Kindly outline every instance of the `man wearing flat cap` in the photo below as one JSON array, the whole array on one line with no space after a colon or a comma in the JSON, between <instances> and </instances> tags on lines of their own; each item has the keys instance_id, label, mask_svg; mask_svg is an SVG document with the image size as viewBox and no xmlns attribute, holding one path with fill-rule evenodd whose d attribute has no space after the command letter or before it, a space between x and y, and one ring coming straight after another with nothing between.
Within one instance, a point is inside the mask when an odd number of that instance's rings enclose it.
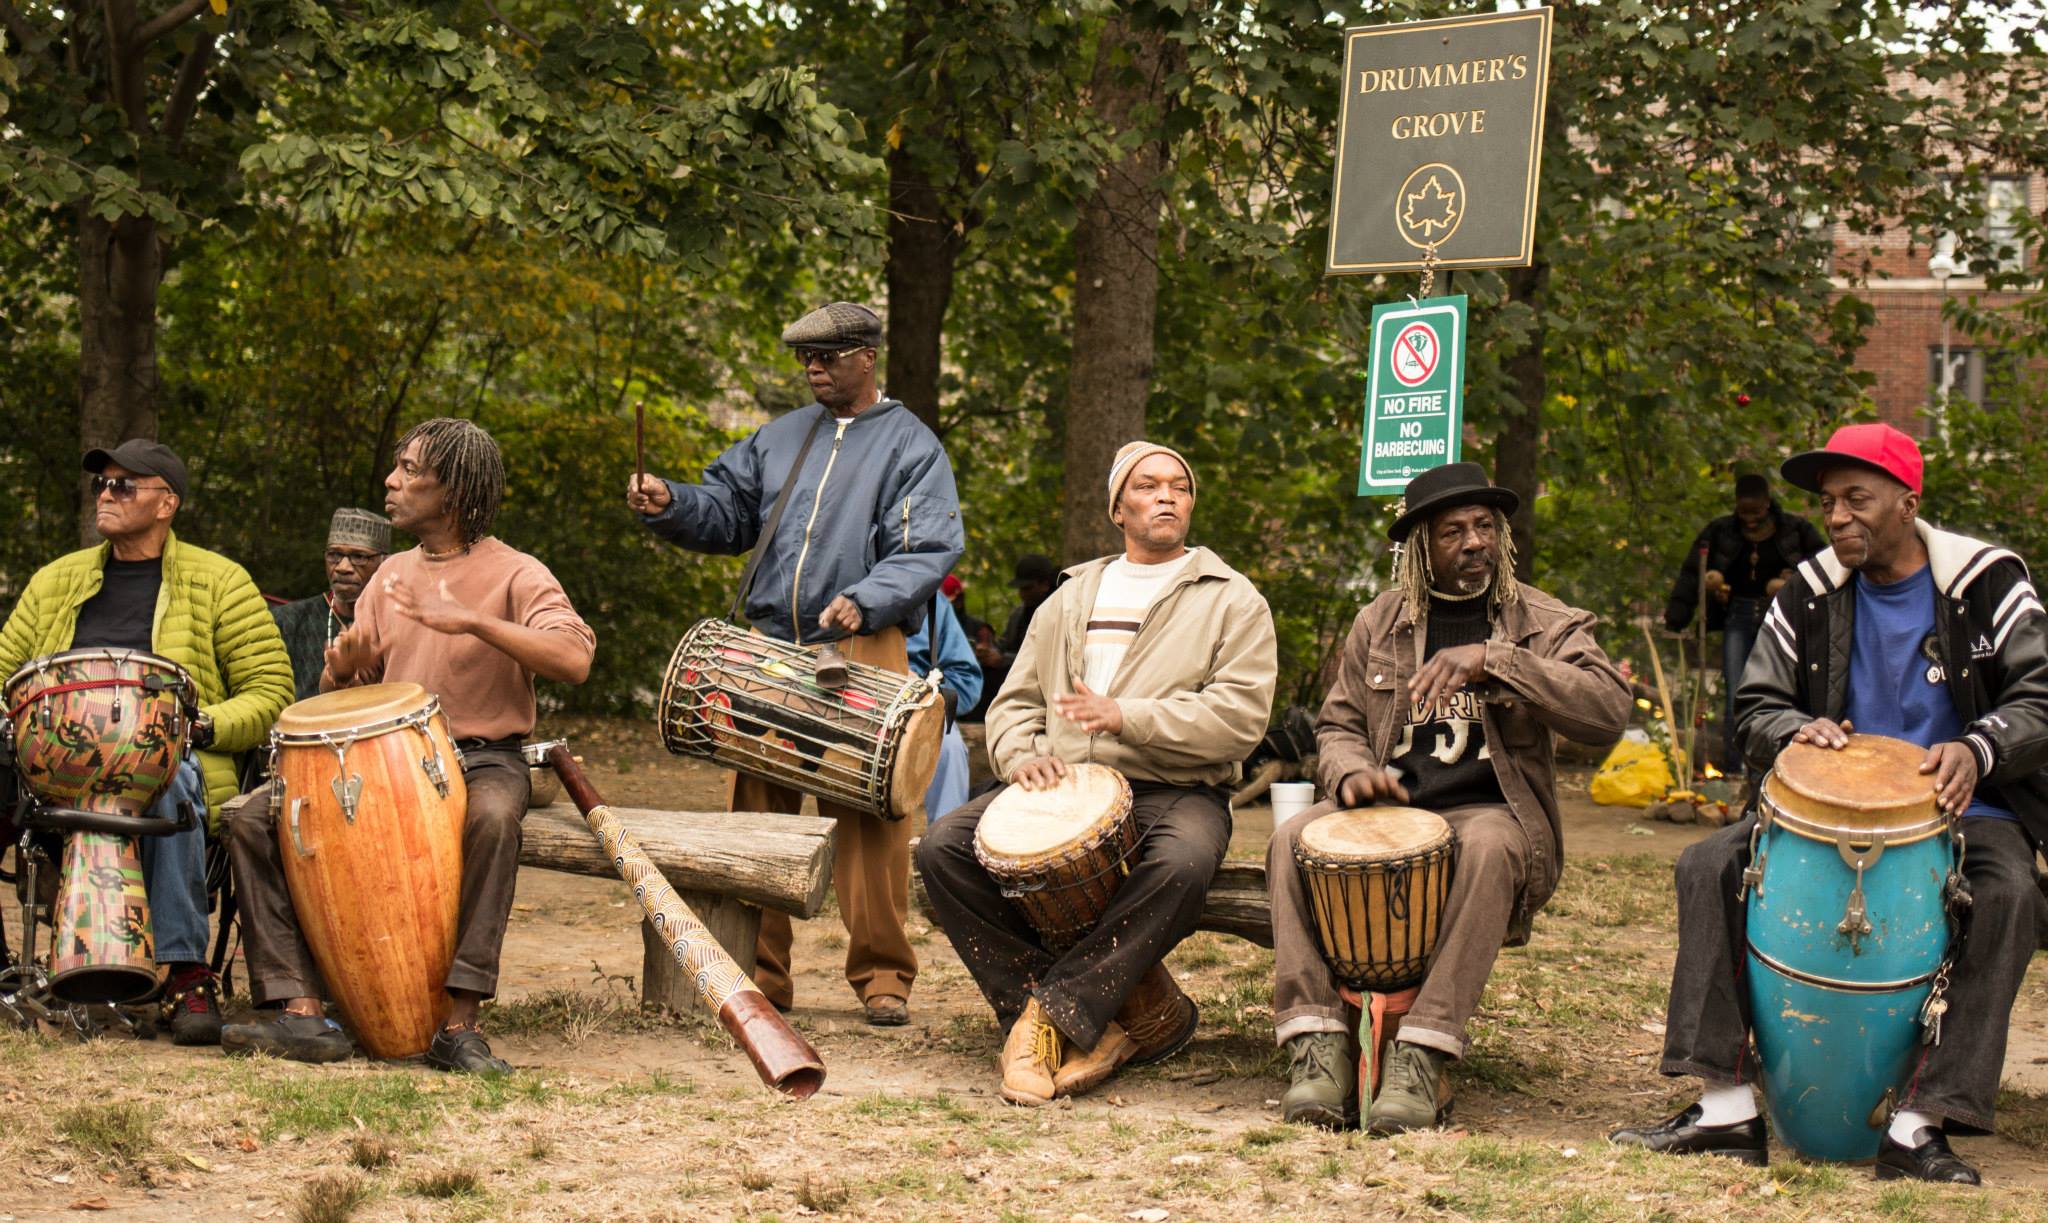
<instances>
[{"instance_id":1,"label":"man wearing flat cap","mask_svg":"<svg viewBox=\"0 0 2048 1223\"><path fill-rule=\"evenodd\" d=\"M204 867L207 816L238 791L233 754L257 748L293 692L290 661L264 601L245 569L224 557L180 540L171 526L189 488L185 465L167 445L137 438L84 455L96 505L96 527L105 542L57 559L31 577L0 631L0 678L35 658L70 649L120 648L152 652L184 667L196 685L199 707L185 761L151 815L174 817L180 804L191 804L200 821L188 831L138 839L158 961L169 968L161 1017L178 1045L218 1044L221 1025L213 976L204 963L208 912Z\"/></svg>"},{"instance_id":2,"label":"man wearing flat cap","mask_svg":"<svg viewBox=\"0 0 2048 1223\"><path fill-rule=\"evenodd\" d=\"M340 634L353 624L356 602L381 563L391 552L391 526L388 519L363 509L344 507L333 512L323 560L329 587L323 595L288 603L272 611L290 656L295 679L295 701L317 696L325 652Z\"/></svg>"},{"instance_id":3,"label":"man wearing flat cap","mask_svg":"<svg viewBox=\"0 0 2048 1223\"><path fill-rule=\"evenodd\" d=\"M804 372L816 401L770 422L720 455L695 485L645 475L629 487L628 504L649 528L682 548L716 554L756 553L743 608L757 632L820 650L819 681L829 685L829 660L839 657L908 674L906 636L922 626L936 591L965 548L951 463L935 435L901 402L881 395L875 371L883 324L874 311L852 302L832 302L797 320L782 335ZM819 814L840 821L833 880L848 939L846 975L871 1025L903 1025L918 964L907 936L909 848L915 820L888 820L822 801ZM785 1010L795 1002L790 970L791 928L787 915L763 912L755 979L770 1000ZM787 787L735 773L731 802L734 810L797 812L803 795Z\"/></svg>"},{"instance_id":4,"label":"man wearing flat cap","mask_svg":"<svg viewBox=\"0 0 2048 1223\"><path fill-rule=\"evenodd\" d=\"M1967 885L1942 995L1946 1010L1923 1016L1922 1037L1878 1148L1876 1177L1977 1184L1980 1175L1949 1148L1947 1135L1991 1132L2012 1009L2033 952L2042 899L2033 879L2035 853L2048 837L2048 619L2022 560L2002 547L1932 527L1918 518L1924 461L1912 438L1885 424L1840 427L1824 448L1792 456L1780 468L1788 483L1818 494L1831 548L1801 563L1775 598L1737 694L1738 737L1752 770L1766 772L1792 743L1840 751L1854 732L1900 738L1927 750L1918 768L1964 846L1961 874ZM1616 1131L1612 1140L1665 1152L1718 1154L1762 1167L1769 1137L1757 1106L1746 991L1739 982L1747 950L1744 872L1750 865L1755 813L1689 847L1676 863L1680 939L1670 996L1662 1074L1700 1078L1702 1099L1664 1122ZM1832 1036L1854 1049L1860 1033Z\"/></svg>"},{"instance_id":5,"label":"man wearing flat cap","mask_svg":"<svg viewBox=\"0 0 2048 1223\"><path fill-rule=\"evenodd\" d=\"M1419 808L1442 816L1456 837L1456 858L1433 957L1381 1072L1381 1086L1364 1118L1371 1133L1390 1134L1442 1124L1450 1105L1447 1066L1466 1051L1466 1030L1501 946L1522 944L1561 876L1563 846L1553 767L1553 735L1603 747L1622 735L1631 705L1629 687L1592 636L1595 617L1516 579L1508 523L1518 496L1492 484L1477 463L1436 466L1412 479L1388 536L1400 547L1396 587L1359 612L1341 653L1339 675L1317 718L1321 802L1275 829L1267 855L1274 943L1276 1036L1289 1053L1291 1084L1282 1103L1286 1120L1340 1128L1357 1112L1353 1027L1321 946L1295 852L1303 828L1329 812L1384 805Z\"/></svg>"},{"instance_id":6,"label":"man wearing flat cap","mask_svg":"<svg viewBox=\"0 0 2048 1223\"><path fill-rule=\"evenodd\" d=\"M1072 567L1029 623L1021 649L987 715L987 744L996 777L1029 792L1056 788L1084 761L1109 765L1129 781L1137 844L1120 865L1124 877L1094 928L1068 948L1050 948L975 855L977 829L1000 789L970 801L935 824L918 847L918 864L934 914L1008 1034L1001 1055L1001 1097L1031 1107L1090 1091L1126 1065L1156 1062L1179 1050L1197 1029L1198 1011L1161 962L1194 929L1232 833L1228 794L1240 761L1266 732L1277 671L1276 635L1269 607L1250 581L1206 548L1186 546L1196 499L1196 478L1182 456L1164 445L1136 440L1119 449L1108 478L1108 513L1124 535L1124 552Z\"/></svg>"}]
</instances>

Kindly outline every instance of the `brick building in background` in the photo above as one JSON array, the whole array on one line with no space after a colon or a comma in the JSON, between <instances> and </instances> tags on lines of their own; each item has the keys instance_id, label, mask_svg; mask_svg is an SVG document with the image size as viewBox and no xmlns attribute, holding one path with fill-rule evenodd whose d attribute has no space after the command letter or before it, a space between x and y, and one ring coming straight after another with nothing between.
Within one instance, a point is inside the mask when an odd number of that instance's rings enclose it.
<instances>
[{"instance_id":1,"label":"brick building in background","mask_svg":"<svg viewBox=\"0 0 2048 1223\"><path fill-rule=\"evenodd\" d=\"M1917 437L1926 436L1930 422L1928 409L1942 397L1943 302L1975 295L1989 308L2019 301L2023 293L1985 293L1985 280L1967 266L1972 250L2005 247L2004 268L2034 271L2047 252L2021 249L2013 234L2022 211L2040 215L2048 205L2048 178L2039 175L1992 175L1985 180L1984 230L1959 251L1946 239L1933 249L1923 242L1916 247L1904 227L1895 227L1874 239L1837 225L1833 240L1837 287L1868 302L1876 313L1855 363L1875 379L1870 391L1881 419ZM1951 326L1947 331L1950 403L1983 403L2002 355ZM1868 280L1856 285L1840 273L1858 270L1866 257L1872 262Z\"/></svg>"}]
</instances>

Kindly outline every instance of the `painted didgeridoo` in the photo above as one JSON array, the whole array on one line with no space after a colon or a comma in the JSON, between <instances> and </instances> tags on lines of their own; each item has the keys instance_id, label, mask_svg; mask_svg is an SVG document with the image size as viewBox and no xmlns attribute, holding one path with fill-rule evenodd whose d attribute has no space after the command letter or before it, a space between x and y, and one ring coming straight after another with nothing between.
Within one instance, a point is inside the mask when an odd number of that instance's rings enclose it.
<instances>
[{"instance_id":1,"label":"painted didgeridoo","mask_svg":"<svg viewBox=\"0 0 2048 1223\"><path fill-rule=\"evenodd\" d=\"M795 1099L808 1099L824 1084L826 1069L815 1049L789 1025L675 892L594 789L564 740L528 746L527 751L552 766L622 879L631 885L650 922L679 965L685 968L702 999L749 1057L764 1083Z\"/></svg>"}]
</instances>

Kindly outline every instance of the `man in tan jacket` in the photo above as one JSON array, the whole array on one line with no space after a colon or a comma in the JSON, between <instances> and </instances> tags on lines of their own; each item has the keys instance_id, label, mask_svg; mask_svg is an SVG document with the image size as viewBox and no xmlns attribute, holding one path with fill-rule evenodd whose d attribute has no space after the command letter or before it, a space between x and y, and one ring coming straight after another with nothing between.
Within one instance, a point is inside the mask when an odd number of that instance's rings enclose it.
<instances>
[{"instance_id":1,"label":"man in tan jacket","mask_svg":"<svg viewBox=\"0 0 2048 1223\"><path fill-rule=\"evenodd\" d=\"M1328 812L1384 804L1412 806L1441 814L1457 837L1457 857L1428 972L1402 1026L1367 1118L1369 1130L1388 1134L1440 1124L1449 1107L1446 1065L1465 1052L1465 1030L1501 946L1527 940L1533 915L1555 890L1562 864L1562 838L1553 774L1552 735L1604 746L1623 733L1630 704L1629 687L1590 634L1595 618L1515 579L1507 521L1517 494L1491 484L1479 465L1461 462L1432 469L1412 479L1389 537L1403 546L1398 586L1360 611L1342 651L1339 675L1318 717L1319 787L1327 799L1276 829L1268 849L1268 881L1275 946L1275 1033L1290 1055L1292 1082L1282 1106L1287 1120L1340 1127L1352 1111L1353 1067L1345 1008L1317 940L1315 922L1294 853L1302 829Z\"/></svg>"},{"instance_id":2,"label":"man in tan jacket","mask_svg":"<svg viewBox=\"0 0 2048 1223\"><path fill-rule=\"evenodd\" d=\"M1199 1016L1160 965L1164 955L1196 927L1209 884L1231 838L1228 792L1237 764L1265 734L1276 677L1276 640L1270 610L1250 582L1206 549L1186 547L1196 483L1185 459L1164 446L1135 441L1120 449L1108 482L1110 514L1125 536L1125 552L1071 568L1032 620L1020 653L987 714L988 744L996 776L1029 790L1055 786L1073 764L1095 761L1123 772L1133 791L1132 816L1141 834L1119 889L1093 932L1055 955L975 859L975 832L996 791L970 802L934 825L916 853L933 911L1008 1033L1002 1059L1004 1099L1030 1106L1091 1089L1127 1063L1159 1060L1180 1048L1193 1033Z\"/></svg>"}]
</instances>

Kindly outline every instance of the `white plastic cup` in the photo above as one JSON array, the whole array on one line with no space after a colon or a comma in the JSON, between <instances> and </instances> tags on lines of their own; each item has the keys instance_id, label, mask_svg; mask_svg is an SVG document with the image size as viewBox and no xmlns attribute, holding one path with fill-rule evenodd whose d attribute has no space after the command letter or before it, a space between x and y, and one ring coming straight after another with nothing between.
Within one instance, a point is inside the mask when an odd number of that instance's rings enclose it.
<instances>
[{"instance_id":1,"label":"white plastic cup","mask_svg":"<svg viewBox=\"0 0 2048 1223\"><path fill-rule=\"evenodd\" d=\"M1270 788L1274 827L1278 827L1289 819L1308 809L1315 802L1315 785L1309 782L1283 782L1273 784Z\"/></svg>"}]
</instances>

